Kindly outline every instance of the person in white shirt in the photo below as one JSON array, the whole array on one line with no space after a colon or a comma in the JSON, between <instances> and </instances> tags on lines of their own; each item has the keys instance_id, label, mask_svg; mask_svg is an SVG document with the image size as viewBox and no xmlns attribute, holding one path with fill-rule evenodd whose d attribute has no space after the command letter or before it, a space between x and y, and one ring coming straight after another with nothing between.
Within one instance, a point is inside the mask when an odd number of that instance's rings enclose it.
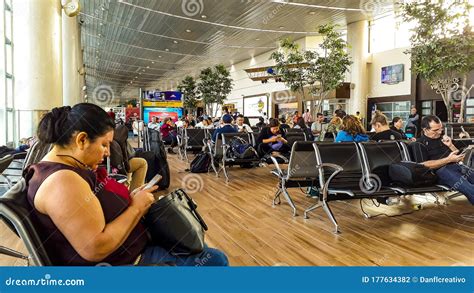
<instances>
[{"instance_id":1,"label":"person in white shirt","mask_svg":"<svg viewBox=\"0 0 474 293\"><path fill-rule=\"evenodd\" d=\"M152 119L152 121L148 123L148 128L151 129L159 131L160 127L160 124L158 122L158 118L155 116L153 116Z\"/></svg>"},{"instance_id":2,"label":"person in white shirt","mask_svg":"<svg viewBox=\"0 0 474 293\"><path fill-rule=\"evenodd\" d=\"M205 119L204 118L203 123L204 127L202 128L209 129L213 129L215 128L213 122L212 124L212 120L209 118Z\"/></svg>"},{"instance_id":3,"label":"person in white shirt","mask_svg":"<svg viewBox=\"0 0 474 293\"><path fill-rule=\"evenodd\" d=\"M327 124L324 123L324 115L321 113L317 113L317 116L315 122L312 123L311 128L312 133L315 139L315 141L320 141L324 139L324 135L326 131L327 127Z\"/></svg>"},{"instance_id":4,"label":"person in white shirt","mask_svg":"<svg viewBox=\"0 0 474 293\"><path fill-rule=\"evenodd\" d=\"M307 109L305 113L302 115L304 116L302 116L306 125L311 125L313 119L311 113L310 114L310 109Z\"/></svg>"},{"instance_id":5,"label":"person in white shirt","mask_svg":"<svg viewBox=\"0 0 474 293\"><path fill-rule=\"evenodd\" d=\"M248 133L253 132L253 131L250 126L244 123L244 116L241 114L240 113L237 117L236 123L238 128L238 132L246 132Z\"/></svg>"},{"instance_id":6,"label":"person in white shirt","mask_svg":"<svg viewBox=\"0 0 474 293\"><path fill-rule=\"evenodd\" d=\"M133 130L134 136L138 136L139 131L143 131L144 129L144 122L136 118L133 122L132 124L132 128Z\"/></svg>"},{"instance_id":7,"label":"person in white shirt","mask_svg":"<svg viewBox=\"0 0 474 293\"><path fill-rule=\"evenodd\" d=\"M195 128L205 128L205 126L203 117L199 117L197 118L198 122L195 126Z\"/></svg>"}]
</instances>

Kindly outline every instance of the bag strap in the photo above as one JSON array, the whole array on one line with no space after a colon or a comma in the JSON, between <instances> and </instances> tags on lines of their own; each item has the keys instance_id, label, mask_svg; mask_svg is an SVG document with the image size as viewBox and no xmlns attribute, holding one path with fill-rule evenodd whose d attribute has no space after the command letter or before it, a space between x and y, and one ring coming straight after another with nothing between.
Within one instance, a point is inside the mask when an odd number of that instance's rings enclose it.
<instances>
[{"instance_id":1,"label":"bag strap","mask_svg":"<svg viewBox=\"0 0 474 293\"><path fill-rule=\"evenodd\" d=\"M201 216L197 211L197 205L194 201L184 190L180 189L176 190L180 195L184 196L187 202L189 207L193 214L201 225L204 230L206 231L208 230L208 226L207 225Z\"/></svg>"}]
</instances>

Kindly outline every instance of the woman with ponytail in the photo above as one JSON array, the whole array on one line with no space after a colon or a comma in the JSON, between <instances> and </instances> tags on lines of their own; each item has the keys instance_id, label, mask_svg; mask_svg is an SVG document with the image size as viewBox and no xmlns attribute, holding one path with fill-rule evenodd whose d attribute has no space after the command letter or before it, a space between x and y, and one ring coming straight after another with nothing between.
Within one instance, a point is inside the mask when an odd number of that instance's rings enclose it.
<instances>
[{"instance_id":1,"label":"woman with ponytail","mask_svg":"<svg viewBox=\"0 0 474 293\"><path fill-rule=\"evenodd\" d=\"M38 228L38 233L46 250L54 265L94 265L105 262L112 265L149 264L172 260L178 265L192 265L202 257L198 255L177 259L161 247L148 246L148 236L140 221L154 201L155 187L148 189L139 188L124 196L116 196L106 192L101 192L104 186L98 183L95 171L109 153L109 145L113 138L115 124L103 109L93 104L82 103L71 107L55 108L43 117L38 128L38 138L44 143L54 144L52 150L38 163L28 167L24 174L27 184L27 197L32 209L32 215ZM208 265L225 265L228 261L222 252L207 247L202 253L206 256L211 255L216 257Z\"/></svg>"}]
</instances>

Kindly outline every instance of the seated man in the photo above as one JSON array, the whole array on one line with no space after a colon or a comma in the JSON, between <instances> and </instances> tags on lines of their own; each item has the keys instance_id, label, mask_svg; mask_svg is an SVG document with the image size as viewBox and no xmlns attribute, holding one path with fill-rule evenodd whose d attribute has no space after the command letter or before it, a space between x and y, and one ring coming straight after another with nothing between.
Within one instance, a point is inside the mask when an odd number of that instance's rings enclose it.
<instances>
[{"instance_id":1,"label":"seated man","mask_svg":"<svg viewBox=\"0 0 474 293\"><path fill-rule=\"evenodd\" d=\"M262 157L268 154L275 153L287 154L290 150L290 147L288 146L285 134L280 128L280 125L278 120L274 118L271 118L268 126L262 129L259 136L256 141L258 153Z\"/></svg>"},{"instance_id":2,"label":"seated man","mask_svg":"<svg viewBox=\"0 0 474 293\"><path fill-rule=\"evenodd\" d=\"M458 163L463 160L465 154L459 154L459 151L453 143L450 137L445 135L442 137L443 126L439 118L433 115L423 117L421 122L422 136L416 141L421 143L420 149L423 157L428 158L428 160L421 163L425 166L435 170L438 177L438 183L448 186L464 194L468 199L470 203L474 205L474 170Z\"/></svg>"},{"instance_id":3,"label":"seated man","mask_svg":"<svg viewBox=\"0 0 474 293\"><path fill-rule=\"evenodd\" d=\"M159 131L160 127L160 124L158 122L158 117L154 116L152 117L152 121L148 123L148 128L151 129Z\"/></svg>"},{"instance_id":4,"label":"seated man","mask_svg":"<svg viewBox=\"0 0 474 293\"><path fill-rule=\"evenodd\" d=\"M311 127L311 131L315 141L322 141L324 137L323 136L322 134L326 132L328 124L325 124L324 121L324 115L321 113L317 113L316 118L316 120L312 123Z\"/></svg>"},{"instance_id":5,"label":"seated man","mask_svg":"<svg viewBox=\"0 0 474 293\"><path fill-rule=\"evenodd\" d=\"M244 123L244 116L241 114L240 113L237 117L236 121L236 125L238 128L238 132L244 132L249 133L253 132L253 131L250 126Z\"/></svg>"},{"instance_id":6,"label":"seated man","mask_svg":"<svg viewBox=\"0 0 474 293\"><path fill-rule=\"evenodd\" d=\"M402 135L398 132L391 129L390 129L387 117L382 113L377 111L372 119L371 124L377 134L373 135L371 139L375 141L392 140L401 140L403 139Z\"/></svg>"},{"instance_id":7,"label":"seated man","mask_svg":"<svg viewBox=\"0 0 474 293\"><path fill-rule=\"evenodd\" d=\"M213 134L212 138L212 142L216 142L217 138L221 136L221 134L226 133L237 133L237 129L231 124L233 120L232 116L229 114L224 114L221 119L223 123L221 127L216 129Z\"/></svg>"}]
</instances>

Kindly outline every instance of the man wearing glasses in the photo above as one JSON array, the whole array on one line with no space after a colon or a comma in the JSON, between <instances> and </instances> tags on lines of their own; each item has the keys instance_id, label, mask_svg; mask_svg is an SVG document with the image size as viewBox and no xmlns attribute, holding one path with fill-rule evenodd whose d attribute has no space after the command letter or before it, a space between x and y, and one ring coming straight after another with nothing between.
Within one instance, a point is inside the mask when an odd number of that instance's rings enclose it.
<instances>
[{"instance_id":1,"label":"man wearing glasses","mask_svg":"<svg viewBox=\"0 0 474 293\"><path fill-rule=\"evenodd\" d=\"M464 159L464 154L461 154L452 141L447 135L442 136L443 126L439 118L434 115L424 116L421 122L422 136L416 141L425 147L420 146L422 158L428 158L422 164L431 169L435 169L438 177L438 183L448 186L464 194L474 206L474 170L459 163Z\"/></svg>"}]
</instances>

